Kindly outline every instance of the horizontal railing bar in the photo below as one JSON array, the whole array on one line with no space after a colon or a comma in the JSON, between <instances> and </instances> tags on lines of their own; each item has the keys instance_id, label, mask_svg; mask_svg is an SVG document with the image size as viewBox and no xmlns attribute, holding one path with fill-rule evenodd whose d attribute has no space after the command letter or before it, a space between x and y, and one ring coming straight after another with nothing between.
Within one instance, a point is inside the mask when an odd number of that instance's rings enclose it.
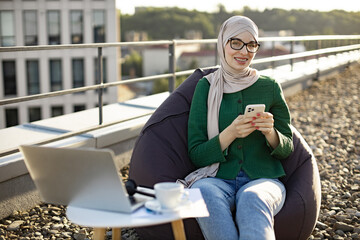
<instances>
[{"instance_id":1,"label":"horizontal railing bar","mask_svg":"<svg viewBox=\"0 0 360 240\"><path fill-rule=\"evenodd\" d=\"M197 39L193 40L174 40L174 43L177 44L190 44L205 43L217 43L217 39Z\"/></svg>"},{"instance_id":2,"label":"horizontal railing bar","mask_svg":"<svg viewBox=\"0 0 360 240\"><path fill-rule=\"evenodd\" d=\"M317 50L308 51L299 53L289 54L278 56L271 57L259 59L254 59L251 64L255 64L264 63L277 61L286 60L292 59L318 55L322 54L338 52L356 50L356 49L360 49L360 44L354 44L356 45L352 45L339 47L328 48Z\"/></svg>"},{"instance_id":3,"label":"horizontal railing bar","mask_svg":"<svg viewBox=\"0 0 360 240\"><path fill-rule=\"evenodd\" d=\"M172 72L167 74L163 74L132 79L114 82L108 83L99 84L90 86L75 88L66 90L62 90L54 92L44 93L27 96L6 99L0 100L0 106L28 101L41 99L45 98L65 95L80 92L116 86L121 85L154 80L171 77L173 76ZM279 56L269 57L258 59L254 59L252 63L253 65L257 64L298 58L328 53L345 51L349 51L357 49L360 49L360 44L356 44L354 45L337 47L321 49L292 54L288 54ZM190 75L194 70L185 70L187 71L176 72L175 75L176 76ZM207 69L219 66L212 66L202 69Z\"/></svg>"},{"instance_id":4,"label":"horizontal railing bar","mask_svg":"<svg viewBox=\"0 0 360 240\"><path fill-rule=\"evenodd\" d=\"M82 130L65 133L55 137L49 138L49 139L31 143L31 145L42 145L72 137L76 136L96 130L111 126L117 124L122 123L126 121L130 121L133 120L153 114L156 111L154 110L145 114L135 116L135 117L123 119L124 120L114 121L109 123L105 123L101 125L97 125L83 129ZM18 146L14 148L12 148L4 150L0 152L0 157L1 157L19 152Z\"/></svg>"},{"instance_id":5,"label":"horizontal railing bar","mask_svg":"<svg viewBox=\"0 0 360 240\"><path fill-rule=\"evenodd\" d=\"M146 77L132 79L115 82L99 84L84 87L74 88L66 90L55 91L53 92L36 94L28 96L19 97L0 100L0 106L5 105L11 104L28 101L41 99L45 98L65 95L80 92L110 87L121 85L134 83L138 82L149 81L163 78L167 78L173 75L171 74L160 74L162 75L157 75Z\"/></svg>"},{"instance_id":6,"label":"horizontal railing bar","mask_svg":"<svg viewBox=\"0 0 360 240\"><path fill-rule=\"evenodd\" d=\"M197 69L189 69L191 70L180 71L175 73L176 76L179 76L190 75ZM218 65L216 66L204 67L200 69L207 70L205 69L219 68L220 66Z\"/></svg>"},{"instance_id":7,"label":"horizontal railing bar","mask_svg":"<svg viewBox=\"0 0 360 240\"><path fill-rule=\"evenodd\" d=\"M324 40L351 40L360 39L360 35L315 35L313 36L299 36L279 37L265 37L259 38L260 43L261 42L266 41L305 41Z\"/></svg>"},{"instance_id":8,"label":"horizontal railing bar","mask_svg":"<svg viewBox=\"0 0 360 240\"><path fill-rule=\"evenodd\" d=\"M24 46L4 47L0 47L0 52L5 52L26 51L51 50L67 49L88 48L109 47L135 46L159 45L168 45L173 43L173 41L168 40L165 40L161 41L149 41L129 42L125 42L103 43L81 44L72 44L50 45L46 45L28 46Z\"/></svg>"},{"instance_id":9,"label":"horizontal railing bar","mask_svg":"<svg viewBox=\"0 0 360 240\"><path fill-rule=\"evenodd\" d=\"M51 97L60 96L74 93L86 91L91 90L95 90L101 88L102 84L98 84L96 85L88 86L84 87L74 88L66 90L63 90L45 93L36 94L28 96L24 96L20 97L6 99L0 100L0 106L5 105L23 102L28 101L41 99Z\"/></svg>"},{"instance_id":10,"label":"horizontal railing bar","mask_svg":"<svg viewBox=\"0 0 360 240\"><path fill-rule=\"evenodd\" d=\"M0 47L0 52L30 51L49 50L87 48L110 47L135 46L163 45L180 44L203 43L215 43L218 41L215 39L200 39L198 40L172 40L150 41L126 42L100 43L71 44L53 45L24 46ZM282 37L260 37L258 41L302 41L325 40L341 40L360 39L360 35L318 35L314 36L304 36Z\"/></svg>"}]
</instances>

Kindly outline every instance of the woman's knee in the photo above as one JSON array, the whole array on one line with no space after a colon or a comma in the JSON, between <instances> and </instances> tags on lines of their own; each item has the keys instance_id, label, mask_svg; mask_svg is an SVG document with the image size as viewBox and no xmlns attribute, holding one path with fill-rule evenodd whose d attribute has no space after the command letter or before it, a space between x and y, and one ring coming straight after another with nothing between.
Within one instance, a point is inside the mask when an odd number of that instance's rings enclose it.
<instances>
[{"instance_id":1,"label":"woman's knee","mask_svg":"<svg viewBox=\"0 0 360 240\"><path fill-rule=\"evenodd\" d=\"M241 209L242 208L255 208L270 212L274 214L279 211L277 210L282 207L285 198L286 192L284 187L277 183L274 184L272 181L266 182L268 181L260 181L259 180L260 184L249 184L249 187L243 186L245 187L238 192L237 201L237 207Z\"/></svg>"},{"instance_id":2,"label":"woman's knee","mask_svg":"<svg viewBox=\"0 0 360 240\"><path fill-rule=\"evenodd\" d=\"M207 204L215 204L215 203L220 205L224 204L226 206L233 206L235 199L235 194L236 194L233 188L228 184L221 180L214 178L204 178L206 179L201 179L197 181L193 184L192 188L199 188L204 199Z\"/></svg>"},{"instance_id":3,"label":"woman's knee","mask_svg":"<svg viewBox=\"0 0 360 240\"><path fill-rule=\"evenodd\" d=\"M200 179L193 184L191 188L199 188L203 196L204 197L208 195L210 195L214 192L216 192L216 187L213 186L213 184L211 184L209 180L205 179Z\"/></svg>"},{"instance_id":4,"label":"woman's knee","mask_svg":"<svg viewBox=\"0 0 360 240\"><path fill-rule=\"evenodd\" d=\"M249 190L244 190L246 191L242 191L238 196L237 201L237 208L239 209L248 208L251 206L258 205L263 203L263 199L260 196L258 192Z\"/></svg>"}]
</instances>

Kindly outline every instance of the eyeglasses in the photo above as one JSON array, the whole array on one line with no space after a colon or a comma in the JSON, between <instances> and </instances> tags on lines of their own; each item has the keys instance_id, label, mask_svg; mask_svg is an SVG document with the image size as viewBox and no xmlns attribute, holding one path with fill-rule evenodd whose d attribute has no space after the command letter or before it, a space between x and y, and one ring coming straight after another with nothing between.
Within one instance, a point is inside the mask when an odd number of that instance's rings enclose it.
<instances>
[{"instance_id":1,"label":"eyeglasses","mask_svg":"<svg viewBox=\"0 0 360 240\"><path fill-rule=\"evenodd\" d=\"M242 39L235 38L231 38L229 39L230 43L230 47L235 50L241 50L245 45L247 50L247 51L251 53L255 53L259 50L260 46L260 44L254 41L253 41L246 43L241 40Z\"/></svg>"}]
</instances>

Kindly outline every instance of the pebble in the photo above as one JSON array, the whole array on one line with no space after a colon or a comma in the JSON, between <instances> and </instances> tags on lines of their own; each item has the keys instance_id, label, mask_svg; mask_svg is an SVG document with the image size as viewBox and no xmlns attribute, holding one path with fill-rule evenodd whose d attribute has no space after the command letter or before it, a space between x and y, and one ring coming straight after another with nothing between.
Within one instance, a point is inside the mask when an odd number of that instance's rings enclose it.
<instances>
[{"instance_id":1,"label":"pebble","mask_svg":"<svg viewBox=\"0 0 360 240\"><path fill-rule=\"evenodd\" d=\"M316 157L321 178L322 198L320 214L314 230L309 239L316 240L328 239L333 240L360 240L360 114L359 110L360 90L360 64L354 64L339 74L331 75L324 80L315 82L311 87L287 99L292 116L292 123L302 135L311 147ZM13 239L50 239L64 239L87 240L92 238L93 229L80 226L72 223L66 218L65 207L46 204L42 204L28 211L15 211L9 217L0 220L0 240ZM135 230L130 228L122 228L122 239L129 240L140 240ZM128 166L120 171L125 180L128 175ZM111 239L111 228L106 235L106 239Z\"/></svg>"},{"instance_id":2,"label":"pebble","mask_svg":"<svg viewBox=\"0 0 360 240\"><path fill-rule=\"evenodd\" d=\"M20 227L25 221L19 220L12 222L11 224L7 226L7 230L10 231L15 231L19 229Z\"/></svg>"},{"instance_id":3,"label":"pebble","mask_svg":"<svg viewBox=\"0 0 360 240\"><path fill-rule=\"evenodd\" d=\"M61 220L61 218L57 216L53 216L52 219L54 221L60 222Z\"/></svg>"},{"instance_id":4,"label":"pebble","mask_svg":"<svg viewBox=\"0 0 360 240\"><path fill-rule=\"evenodd\" d=\"M334 229L340 230L346 232L353 232L354 228L354 226L352 226L352 225L341 222L336 222L334 225Z\"/></svg>"}]
</instances>

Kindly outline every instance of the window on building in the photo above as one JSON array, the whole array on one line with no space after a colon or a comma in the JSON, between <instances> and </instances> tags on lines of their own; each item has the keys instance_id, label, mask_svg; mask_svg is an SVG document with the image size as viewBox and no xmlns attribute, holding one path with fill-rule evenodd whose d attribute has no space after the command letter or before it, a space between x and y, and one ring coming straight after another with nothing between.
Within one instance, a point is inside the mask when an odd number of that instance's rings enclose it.
<instances>
[{"instance_id":1,"label":"window on building","mask_svg":"<svg viewBox=\"0 0 360 240\"><path fill-rule=\"evenodd\" d=\"M28 110L28 115L29 113L28 119L29 117L29 122L37 121L42 119L41 116L41 108L39 107L30 107Z\"/></svg>"},{"instance_id":2,"label":"window on building","mask_svg":"<svg viewBox=\"0 0 360 240\"><path fill-rule=\"evenodd\" d=\"M47 20L48 40L48 44L50 45L54 45L61 44L61 40L60 17L60 11L58 10L51 10L47 12Z\"/></svg>"},{"instance_id":3,"label":"window on building","mask_svg":"<svg viewBox=\"0 0 360 240\"><path fill-rule=\"evenodd\" d=\"M5 96L10 95L16 95L17 93L16 74L16 72L15 61L3 61L2 64L3 78L4 94Z\"/></svg>"},{"instance_id":4,"label":"window on building","mask_svg":"<svg viewBox=\"0 0 360 240\"><path fill-rule=\"evenodd\" d=\"M71 38L71 42L72 44L76 44L83 43L83 12L80 10L73 10L70 12L70 16Z\"/></svg>"},{"instance_id":5,"label":"window on building","mask_svg":"<svg viewBox=\"0 0 360 240\"><path fill-rule=\"evenodd\" d=\"M94 79L95 79L94 84L100 84L100 79L98 77L98 68L99 70L98 62L98 58L95 58L94 63L94 68L95 72ZM106 58L103 58L103 73L102 71L103 75L103 83L107 83L107 70L106 72L107 67L107 63ZM105 88L104 91L105 93L107 90L107 88Z\"/></svg>"},{"instance_id":6,"label":"window on building","mask_svg":"<svg viewBox=\"0 0 360 240\"><path fill-rule=\"evenodd\" d=\"M0 44L5 47L8 46L14 46L15 44L15 31L14 26L15 28L14 20L14 16L13 11L0 11Z\"/></svg>"},{"instance_id":7,"label":"window on building","mask_svg":"<svg viewBox=\"0 0 360 240\"><path fill-rule=\"evenodd\" d=\"M63 89L62 84L62 67L61 60L59 59L52 59L49 64L50 70L50 90L53 91L58 91Z\"/></svg>"},{"instance_id":8,"label":"window on building","mask_svg":"<svg viewBox=\"0 0 360 240\"><path fill-rule=\"evenodd\" d=\"M86 109L85 106L86 105L74 105L73 110L73 112L77 112L82 111Z\"/></svg>"},{"instance_id":9,"label":"window on building","mask_svg":"<svg viewBox=\"0 0 360 240\"><path fill-rule=\"evenodd\" d=\"M8 108L10 109L5 109L6 127L10 127L15 126L19 124L18 111L18 109L16 108Z\"/></svg>"},{"instance_id":10,"label":"window on building","mask_svg":"<svg viewBox=\"0 0 360 240\"><path fill-rule=\"evenodd\" d=\"M35 10L25 10L23 13L23 17L24 35L24 44L27 45L36 45L38 44L38 40L37 23L37 11Z\"/></svg>"},{"instance_id":11,"label":"window on building","mask_svg":"<svg viewBox=\"0 0 360 240\"><path fill-rule=\"evenodd\" d=\"M27 84L28 95L34 94L36 94L40 93L40 88L39 69L39 64L38 60L27 60L26 63L26 68Z\"/></svg>"},{"instance_id":12,"label":"window on building","mask_svg":"<svg viewBox=\"0 0 360 240\"><path fill-rule=\"evenodd\" d=\"M105 42L105 29L106 31L105 24L105 11L103 10L94 10L93 13L93 39L94 43L100 43Z\"/></svg>"},{"instance_id":13,"label":"window on building","mask_svg":"<svg viewBox=\"0 0 360 240\"><path fill-rule=\"evenodd\" d=\"M84 63L83 59L73 59L72 62L72 72L73 88L82 87L85 85L84 72Z\"/></svg>"},{"instance_id":14,"label":"window on building","mask_svg":"<svg viewBox=\"0 0 360 240\"><path fill-rule=\"evenodd\" d=\"M63 106L52 106L51 109L51 117L53 117L60 116L64 114L64 110Z\"/></svg>"}]
</instances>

